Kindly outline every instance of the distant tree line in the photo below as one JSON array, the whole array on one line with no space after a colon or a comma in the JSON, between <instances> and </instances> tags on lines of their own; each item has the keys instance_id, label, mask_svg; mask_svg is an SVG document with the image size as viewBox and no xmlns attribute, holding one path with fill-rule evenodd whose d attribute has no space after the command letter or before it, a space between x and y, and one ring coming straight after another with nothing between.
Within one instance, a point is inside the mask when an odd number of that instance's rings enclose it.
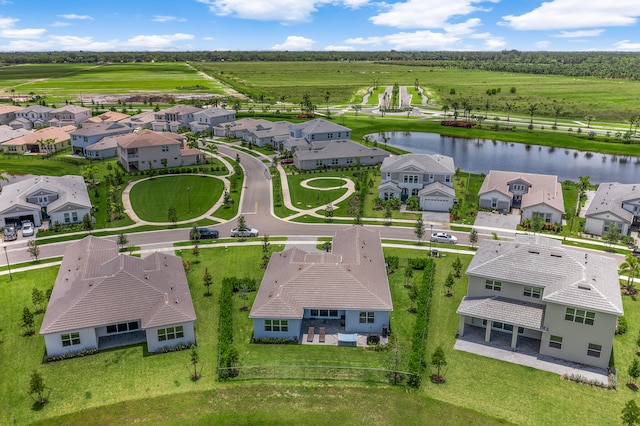
<instances>
[{"instance_id":1,"label":"distant tree line","mask_svg":"<svg viewBox=\"0 0 640 426\"><path fill-rule=\"evenodd\" d=\"M269 51L203 51L181 52L12 52L0 54L0 64L50 63L92 63L115 62L165 62L202 61L206 62L229 61L373 61L385 63L403 64L408 66L449 67L518 73L560 75L585 77L590 76L604 78L640 79L640 55L636 53L608 52L523 52L515 50L506 50L495 52L399 52L394 50L373 52L327 52L323 51L299 52Z\"/></svg>"}]
</instances>

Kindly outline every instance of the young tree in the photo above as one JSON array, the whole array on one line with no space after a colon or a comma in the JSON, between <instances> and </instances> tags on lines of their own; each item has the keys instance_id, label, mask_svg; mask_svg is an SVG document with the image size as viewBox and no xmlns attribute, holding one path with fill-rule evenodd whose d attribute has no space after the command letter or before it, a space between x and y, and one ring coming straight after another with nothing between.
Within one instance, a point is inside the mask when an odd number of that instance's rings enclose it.
<instances>
[{"instance_id":1,"label":"young tree","mask_svg":"<svg viewBox=\"0 0 640 426\"><path fill-rule=\"evenodd\" d=\"M197 226L195 225L194 224L191 228L191 231L189 231L189 239L192 241L198 241L200 238L200 231L199 231Z\"/></svg>"},{"instance_id":2,"label":"young tree","mask_svg":"<svg viewBox=\"0 0 640 426\"><path fill-rule=\"evenodd\" d=\"M327 222L331 222L333 220L334 212L334 207L332 203L331 202L325 206L325 217Z\"/></svg>"},{"instance_id":3,"label":"young tree","mask_svg":"<svg viewBox=\"0 0 640 426\"><path fill-rule=\"evenodd\" d=\"M239 231L243 231L246 230L246 221L244 216L242 215L240 215L237 220L237 228Z\"/></svg>"},{"instance_id":4,"label":"young tree","mask_svg":"<svg viewBox=\"0 0 640 426\"><path fill-rule=\"evenodd\" d=\"M239 289L240 295L241 298L243 302L243 306L241 308L243 311L248 309L248 304L247 304L249 288L249 283L247 278L245 277L240 283Z\"/></svg>"},{"instance_id":5,"label":"young tree","mask_svg":"<svg viewBox=\"0 0 640 426\"><path fill-rule=\"evenodd\" d=\"M29 254L34 260L36 262L38 262L40 253L40 249L37 243L37 239L30 239L27 244L27 250Z\"/></svg>"},{"instance_id":6,"label":"young tree","mask_svg":"<svg viewBox=\"0 0 640 426\"><path fill-rule=\"evenodd\" d=\"M415 312L417 308L413 307L419 296L419 291L418 287L414 283L408 290L408 295L411 303L409 308L408 311L411 312Z\"/></svg>"},{"instance_id":7,"label":"young tree","mask_svg":"<svg viewBox=\"0 0 640 426\"><path fill-rule=\"evenodd\" d=\"M348 212L354 219L354 224L360 224L363 212L363 205L361 197L359 193L356 193L348 202L349 207Z\"/></svg>"},{"instance_id":8,"label":"young tree","mask_svg":"<svg viewBox=\"0 0 640 426\"><path fill-rule=\"evenodd\" d=\"M262 249L262 255L260 267L263 269L266 269L268 265L270 256L270 244L268 235L265 234L263 238Z\"/></svg>"},{"instance_id":9,"label":"young tree","mask_svg":"<svg viewBox=\"0 0 640 426\"><path fill-rule=\"evenodd\" d=\"M213 282L212 279L212 275L208 272L208 268L205 268L205 271L203 277L203 283L207 289L206 295L211 297L210 288Z\"/></svg>"},{"instance_id":10,"label":"young tree","mask_svg":"<svg viewBox=\"0 0 640 426\"><path fill-rule=\"evenodd\" d=\"M454 273L455 277L458 278L461 276L462 264L461 259L460 261L459 255L453 263L452 262L452 266Z\"/></svg>"},{"instance_id":11,"label":"young tree","mask_svg":"<svg viewBox=\"0 0 640 426\"><path fill-rule=\"evenodd\" d=\"M474 228L472 228L470 232L469 239L473 249L473 246L474 248L476 243L477 245L478 239L478 233L476 229Z\"/></svg>"},{"instance_id":12,"label":"young tree","mask_svg":"<svg viewBox=\"0 0 640 426\"><path fill-rule=\"evenodd\" d=\"M168 218L170 222L171 222L173 227L175 227L177 222L177 212L175 206L172 205L168 207Z\"/></svg>"},{"instance_id":13,"label":"young tree","mask_svg":"<svg viewBox=\"0 0 640 426\"><path fill-rule=\"evenodd\" d=\"M447 277L444 284L446 288L446 296L450 296L453 294L451 290L452 290L453 287L455 282L454 279L453 274L450 272Z\"/></svg>"},{"instance_id":14,"label":"young tree","mask_svg":"<svg viewBox=\"0 0 640 426\"><path fill-rule=\"evenodd\" d=\"M640 330L639 330L637 335L635 343L636 343L636 354L639 355L640 355Z\"/></svg>"},{"instance_id":15,"label":"young tree","mask_svg":"<svg viewBox=\"0 0 640 426\"><path fill-rule=\"evenodd\" d=\"M621 419L622 419L624 425L631 426L636 425L640 423L640 407L636 404L635 400L631 399L625 405L622 411Z\"/></svg>"},{"instance_id":16,"label":"young tree","mask_svg":"<svg viewBox=\"0 0 640 426\"><path fill-rule=\"evenodd\" d=\"M411 267L407 266L405 269L404 273L405 281L405 287L409 288L411 286L409 283L411 279L413 276L413 270Z\"/></svg>"},{"instance_id":17,"label":"young tree","mask_svg":"<svg viewBox=\"0 0 640 426\"><path fill-rule=\"evenodd\" d=\"M198 354L196 346L192 344L191 347L191 351L190 356L191 364L193 367L194 371L192 376L192 380L198 380L200 377L200 373L198 373L197 369L197 365L199 361L199 354Z\"/></svg>"},{"instance_id":18,"label":"young tree","mask_svg":"<svg viewBox=\"0 0 640 426\"><path fill-rule=\"evenodd\" d=\"M94 229L94 225L92 216L89 214L85 214L83 217L82 221L82 225L84 230L89 232Z\"/></svg>"},{"instance_id":19,"label":"young tree","mask_svg":"<svg viewBox=\"0 0 640 426\"><path fill-rule=\"evenodd\" d=\"M446 358L443 350L441 346L438 346L432 355L431 360L431 365L436 367L437 371L433 378L434 382L439 383L444 383L444 378L442 370L447 364Z\"/></svg>"},{"instance_id":20,"label":"young tree","mask_svg":"<svg viewBox=\"0 0 640 426\"><path fill-rule=\"evenodd\" d=\"M637 390L637 386L636 383L639 376L640 378L640 362L638 358L639 357L634 357L632 362L629 366L627 371L629 376L630 376L630 382Z\"/></svg>"},{"instance_id":21,"label":"young tree","mask_svg":"<svg viewBox=\"0 0 640 426\"><path fill-rule=\"evenodd\" d=\"M34 287L32 290L32 302L34 306L35 312L36 314L41 313L44 311L44 307L45 299L44 293L39 289Z\"/></svg>"},{"instance_id":22,"label":"young tree","mask_svg":"<svg viewBox=\"0 0 640 426\"><path fill-rule=\"evenodd\" d=\"M198 243L196 243L194 247L192 249L192 253L195 258L195 262L193 263L199 263L199 259L200 249Z\"/></svg>"},{"instance_id":23,"label":"young tree","mask_svg":"<svg viewBox=\"0 0 640 426\"><path fill-rule=\"evenodd\" d=\"M384 212L384 216L387 221L386 220L386 225L389 226L392 224L393 210L393 208L390 202L386 202L384 206L385 210Z\"/></svg>"},{"instance_id":24,"label":"young tree","mask_svg":"<svg viewBox=\"0 0 640 426\"><path fill-rule=\"evenodd\" d=\"M421 244L421 241L425 234L425 230L424 225L422 218L418 218L414 226L414 233L415 235L418 240L418 244Z\"/></svg>"},{"instance_id":25,"label":"young tree","mask_svg":"<svg viewBox=\"0 0 640 426\"><path fill-rule=\"evenodd\" d=\"M620 230L617 226L613 225L610 225L607 230L607 231L603 237L603 240L607 243L608 243L610 247L614 245L615 244L617 244L621 237L620 234Z\"/></svg>"},{"instance_id":26,"label":"young tree","mask_svg":"<svg viewBox=\"0 0 640 426\"><path fill-rule=\"evenodd\" d=\"M30 335L34 334L34 314L30 311L28 307L24 307L23 312L21 317L21 321L20 326L24 329L25 335Z\"/></svg>"},{"instance_id":27,"label":"young tree","mask_svg":"<svg viewBox=\"0 0 640 426\"><path fill-rule=\"evenodd\" d=\"M43 406L47 401L45 395L46 388L43 377L37 370L33 370L31 375L28 393L35 402Z\"/></svg>"},{"instance_id":28,"label":"young tree","mask_svg":"<svg viewBox=\"0 0 640 426\"><path fill-rule=\"evenodd\" d=\"M117 239L117 243L121 250L129 243L127 236L123 233L119 233Z\"/></svg>"}]
</instances>

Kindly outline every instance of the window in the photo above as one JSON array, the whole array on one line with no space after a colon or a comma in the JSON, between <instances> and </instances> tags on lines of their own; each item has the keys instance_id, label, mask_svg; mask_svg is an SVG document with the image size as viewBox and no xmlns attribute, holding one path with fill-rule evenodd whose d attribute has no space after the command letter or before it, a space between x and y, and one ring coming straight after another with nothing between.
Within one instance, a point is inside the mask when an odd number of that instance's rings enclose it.
<instances>
[{"instance_id":1,"label":"window","mask_svg":"<svg viewBox=\"0 0 640 426\"><path fill-rule=\"evenodd\" d=\"M158 341L162 341L178 339L184 337L183 326L177 326L175 327L169 327L157 330L158 336Z\"/></svg>"},{"instance_id":2,"label":"window","mask_svg":"<svg viewBox=\"0 0 640 426\"><path fill-rule=\"evenodd\" d=\"M360 312L359 315L359 323L364 324L373 324L375 321L375 316L374 312Z\"/></svg>"},{"instance_id":3,"label":"window","mask_svg":"<svg viewBox=\"0 0 640 426\"><path fill-rule=\"evenodd\" d=\"M78 220L78 213L74 211L73 213L72 211L72 220L73 222L77 222Z\"/></svg>"},{"instance_id":4,"label":"window","mask_svg":"<svg viewBox=\"0 0 640 426\"><path fill-rule=\"evenodd\" d=\"M70 223L70 217L69 213L64 213L64 222L66 223Z\"/></svg>"},{"instance_id":5,"label":"window","mask_svg":"<svg viewBox=\"0 0 640 426\"><path fill-rule=\"evenodd\" d=\"M265 331L280 332L288 332L288 320L265 320L264 327Z\"/></svg>"},{"instance_id":6,"label":"window","mask_svg":"<svg viewBox=\"0 0 640 426\"><path fill-rule=\"evenodd\" d=\"M332 165L338 165L338 159L332 159L331 162Z\"/></svg>"},{"instance_id":7,"label":"window","mask_svg":"<svg viewBox=\"0 0 640 426\"><path fill-rule=\"evenodd\" d=\"M323 160L316 160L316 166L322 166L323 164Z\"/></svg>"},{"instance_id":8,"label":"window","mask_svg":"<svg viewBox=\"0 0 640 426\"><path fill-rule=\"evenodd\" d=\"M386 179L391 179L391 174L392 173L388 172L386 174Z\"/></svg>"},{"instance_id":9,"label":"window","mask_svg":"<svg viewBox=\"0 0 640 426\"><path fill-rule=\"evenodd\" d=\"M534 287L526 287L525 286L523 295L526 297L534 298L539 299L541 298L542 289Z\"/></svg>"},{"instance_id":10,"label":"window","mask_svg":"<svg viewBox=\"0 0 640 426\"><path fill-rule=\"evenodd\" d=\"M169 147L167 145L163 145L162 148L162 152L167 152L169 151Z\"/></svg>"},{"instance_id":11,"label":"window","mask_svg":"<svg viewBox=\"0 0 640 426\"><path fill-rule=\"evenodd\" d=\"M610 232L609 231L609 227L613 226L617 227L620 233L622 232L622 226L624 226L620 223L612 221L604 221L604 227L603 229L604 233Z\"/></svg>"},{"instance_id":12,"label":"window","mask_svg":"<svg viewBox=\"0 0 640 426\"><path fill-rule=\"evenodd\" d=\"M600 345L589 343L588 346L587 355L590 356L598 358L600 357L602 349L602 346Z\"/></svg>"},{"instance_id":13,"label":"window","mask_svg":"<svg viewBox=\"0 0 640 426\"><path fill-rule=\"evenodd\" d=\"M414 197L418 195L419 189L415 188L411 190L413 191L412 192L411 195L414 196Z\"/></svg>"},{"instance_id":14,"label":"window","mask_svg":"<svg viewBox=\"0 0 640 426\"><path fill-rule=\"evenodd\" d=\"M445 175L445 181L446 183L450 183L451 181L451 175Z\"/></svg>"},{"instance_id":15,"label":"window","mask_svg":"<svg viewBox=\"0 0 640 426\"><path fill-rule=\"evenodd\" d=\"M111 334L112 333L120 333L130 331L138 330L139 326L137 321L131 321L133 322L128 322L116 324L109 325L105 328L107 329L107 333Z\"/></svg>"},{"instance_id":16,"label":"window","mask_svg":"<svg viewBox=\"0 0 640 426\"><path fill-rule=\"evenodd\" d=\"M350 157L346 159L346 164L349 165L353 164L353 159L354 158Z\"/></svg>"},{"instance_id":17,"label":"window","mask_svg":"<svg viewBox=\"0 0 640 426\"><path fill-rule=\"evenodd\" d=\"M497 291L501 291L501 282L492 280L486 280L485 283L485 288L490 290Z\"/></svg>"},{"instance_id":18,"label":"window","mask_svg":"<svg viewBox=\"0 0 640 426\"><path fill-rule=\"evenodd\" d=\"M404 183L418 183L419 181L419 176L415 175L404 175L403 179Z\"/></svg>"},{"instance_id":19,"label":"window","mask_svg":"<svg viewBox=\"0 0 640 426\"><path fill-rule=\"evenodd\" d=\"M12 152L17 152L17 147L15 146L9 146L9 151Z\"/></svg>"},{"instance_id":20,"label":"window","mask_svg":"<svg viewBox=\"0 0 640 426\"><path fill-rule=\"evenodd\" d=\"M534 218L538 217L542 218L544 222L549 223L551 222L551 213L535 212L533 212L532 217Z\"/></svg>"},{"instance_id":21,"label":"window","mask_svg":"<svg viewBox=\"0 0 640 426\"><path fill-rule=\"evenodd\" d=\"M491 208L496 208L498 204L498 199L496 198L492 198L491 201Z\"/></svg>"},{"instance_id":22,"label":"window","mask_svg":"<svg viewBox=\"0 0 640 426\"><path fill-rule=\"evenodd\" d=\"M578 309L570 308L566 308L565 320L579 323L583 324L592 325L594 324L595 316L595 312L592 312Z\"/></svg>"},{"instance_id":23,"label":"window","mask_svg":"<svg viewBox=\"0 0 640 426\"><path fill-rule=\"evenodd\" d=\"M502 322L493 321L492 324L492 328L500 330L503 330L508 332L512 332L513 330L513 325L509 324L501 323Z\"/></svg>"},{"instance_id":24,"label":"window","mask_svg":"<svg viewBox=\"0 0 640 426\"><path fill-rule=\"evenodd\" d=\"M79 345L81 343L80 339L79 332L74 332L70 333L64 334L61 335L62 345L63 347L75 345Z\"/></svg>"},{"instance_id":25,"label":"window","mask_svg":"<svg viewBox=\"0 0 640 426\"><path fill-rule=\"evenodd\" d=\"M561 350L562 346L563 338L559 336L551 335L549 339L549 347L552 348Z\"/></svg>"}]
</instances>

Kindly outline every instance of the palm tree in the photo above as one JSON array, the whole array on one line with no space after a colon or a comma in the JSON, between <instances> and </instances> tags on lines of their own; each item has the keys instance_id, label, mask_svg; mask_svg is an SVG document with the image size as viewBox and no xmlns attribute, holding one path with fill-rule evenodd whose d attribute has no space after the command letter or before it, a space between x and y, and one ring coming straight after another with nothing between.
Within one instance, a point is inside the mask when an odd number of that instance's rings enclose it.
<instances>
[{"instance_id":1,"label":"palm tree","mask_svg":"<svg viewBox=\"0 0 640 426\"><path fill-rule=\"evenodd\" d=\"M457 121L458 113L458 111L459 105L457 101L452 103L453 113L454 117L454 121Z\"/></svg>"},{"instance_id":2,"label":"palm tree","mask_svg":"<svg viewBox=\"0 0 640 426\"><path fill-rule=\"evenodd\" d=\"M484 106L485 106L485 114L484 118L486 119L488 116L488 111L490 107L490 101L487 99Z\"/></svg>"},{"instance_id":3,"label":"palm tree","mask_svg":"<svg viewBox=\"0 0 640 426\"><path fill-rule=\"evenodd\" d=\"M595 120L595 117L592 115L590 114L586 116L585 119L586 120L588 124L587 128L590 128L590 125L593 120Z\"/></svg>"},{"instance_id":4,"label":"palm tree","mask_svg":"<svg viewBox=\"0 0 640 426\"><path fill-rule=\"evenodd\" d=\"M444 113L444 117L446 121L447 114L450 109L450 108L447 104L443 105L442 109Z\"/></svg>"},{"instance_id":5,"label":"palm tree","mask_svg":"<svg viewBox=\"0 0 640 426\"><path fill-rule=\"evenodd\" d=\"M530 114L530 122L529 129L532 130L533 128L533 117L535 112L538 108L538 104L536 103L532 103L534 104L529 104L528 109L528 110Z\"/></svg>"},{"instance_id":6,"label":"palm tree","mask_svg":"<svg viewBox=\"0 0 640 426\"><path fill-rule=\"evenodd\" d=\"M505 105L507 112L507 120L509 123L510 119L510 113L514 108L514 104L512 103L508 103L508 101Z\"/></svg>"},{"instance_id":7,"label":"palm tree","mask_svg":"<svg viewBox=\"0 0 640 426\"><path fill-rule=\"evenodd\" d=\"M580 197L588 190L591 185L590 178L589 176L580 176L579 179L578 188L580 195Z\"/></svg>"},{"instance_id":8,"label":"palm tree","mask_svg":"<svg viewBox=\"0 0 640 426\"><path fill-rule=\"evenodd\" d=\"M557 128L557 123L559 114L563 111L563 109L562 105L558 104L554 104L553 107L553 108L555 115L554 128Z\"/></svg>"},{"instance_id":9,"label":"palm tree","mask_svg":"<svg viewBox=\"0 0 640 426\"><path fill-rule=\"evenodd\" d=\"M626 284L627 291L631 292L634 287L633 283L638 271L639 262L637 258L629 254L626 257L624 262L620 265L619 270L619 274L625 274L628 276L627 285Z\"/></svg>"}]
</instances>

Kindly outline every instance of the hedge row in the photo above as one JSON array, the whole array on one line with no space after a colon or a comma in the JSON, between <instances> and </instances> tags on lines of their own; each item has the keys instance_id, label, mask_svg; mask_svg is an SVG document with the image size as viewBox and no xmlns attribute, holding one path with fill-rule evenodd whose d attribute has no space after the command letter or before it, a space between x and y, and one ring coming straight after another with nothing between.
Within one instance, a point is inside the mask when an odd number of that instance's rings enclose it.
<instances>
[{"instance_id":1,"label":"hedge row","mask_svg":"<svg viewBox=\"0 0 640 426\"><path fill-rule=\"evenodd\" d=\"M219 332L218 337L219 341L218 354L218 379L223 380L234 377L238 374L237 370L233 369L237 364L238 358L238 351L233 345L233 291L234 285L237 281L237 278L229 277L225 277L222 281L221 295L219 305Z\"/></svg>"},{"instance_id":2,"label":"hedge row","mask_svg":"<svg viewBox=\"0 0 640 426\"><path fill-rule=\"evenodd\" d=\"M433 259L428 259L428 262L424 270L421 281L416 284L418 292L416 318L412 335L411 350L409 361L409 372L413 374L409 379L409 385L418 389L421 384L422 373L426 365L426 347L425 343L428 335L428 329L431 297L433 285L433 280L435 272L435 264Z\"/></svg>"}]
</instances>

